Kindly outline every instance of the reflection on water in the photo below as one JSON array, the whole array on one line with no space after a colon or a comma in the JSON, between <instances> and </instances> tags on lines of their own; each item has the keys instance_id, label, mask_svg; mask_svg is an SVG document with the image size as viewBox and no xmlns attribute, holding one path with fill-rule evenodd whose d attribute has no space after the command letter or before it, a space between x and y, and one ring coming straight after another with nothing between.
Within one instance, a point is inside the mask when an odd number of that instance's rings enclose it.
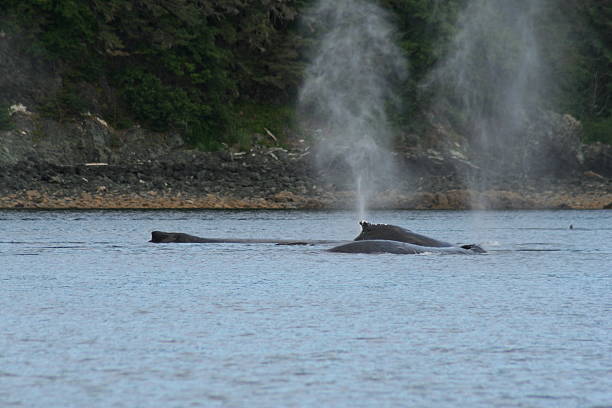
<instances>
[{"instance_id":1,"label":"reflection on water","mask_svg":"<svg viewBox=\"0 0 612 408\"><path fill-rule=\"evenodd\" d=\"M433 237L454 242L481 242L490 252L485 256L342 255L324 252L325 246L279 246L268 244L148 244L152 230L180 231L203 236L233 236L244 238L352 239L360 231L352 212L129 212L94 212L0 212L0 227L4 232L0 250L0 406L50 407L221 406L477 406L582 407L609 406L612 400L612 322L610 212L483 212L384 212L374 213L371 221L396 224ZM571 223L583 230L564 228Z\"/></svg>"}]
</instances>

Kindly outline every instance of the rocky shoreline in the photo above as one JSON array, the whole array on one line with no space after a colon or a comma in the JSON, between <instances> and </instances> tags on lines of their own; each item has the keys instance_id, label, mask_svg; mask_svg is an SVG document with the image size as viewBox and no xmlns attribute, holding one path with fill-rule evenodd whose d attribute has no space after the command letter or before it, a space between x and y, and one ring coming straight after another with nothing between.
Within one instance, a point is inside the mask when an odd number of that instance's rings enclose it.
<instances>
[{"instance_id":1,"label":"rocky shoreline","mask_svg":"<svg viewBox=\"0 0 612 408\"><path fill-rule=\"evenodd\" d=\"M342 168L328 169L340 182L332 183L330 175L313 166L312 149L302 140L295 141L288 147L257 145L247 152L204 152L188 149L176 135L156 135L136 128L121 132L112 129L100 118L88 115L81 120L60 124L40 118L26 111L14 114L16 129L0 132L0 209L47 209L355 209L356 197L349 171ZM519 179L513 174L480 185L478 191L464 180L478 176L472 164L455 150L414 149L393 153L398 171L392 182L384 184L393 188L375 192L368 203L371 209L416 209L420 210L465 209L595 209L612 208L612 178L611 147L592 146L585 150L585 164L564 174Z\"/></svg>"},{"instance_id":2,"label":"rocky shoreline","mask_svg":"<svg viewBox=\"0 0 612 408\"><path fill-rule=\"evenodd\" d=\"M124 194L105 193L99 194L82 193L77 196L67 196L61 193L53 193L37 190L27 190L16 194L9 194L0 198L0 209L37 209L41 210L110 209L261 209L271 210L290 209L312 210L319 209L353 209L347 203L355 200L352 194L338 195L332 198L326 198L299 196L289 193L282 192L272 197L239 198L214 194L209 194L205 196L176 194L159 196L156 192ZM458 210L483 208L490 209L508 209L512 210L527 209L578 209L582 210L605 209L612 209L612 194L595 193L576 196L572 194L547 195L535 194L526 196L515 192L494 190L476 194L486 200L490 204L485 207L474 206L470 200L474 193L469 190L456 190L442 193L418 193L410 195L391 195L375 205L370 209L442 210Z\"/></svg>"},{"instance_id":3,"label":"rocky shoreline","mask_svg":"<svg viewBox=\"0 0 612 408\"><path fill-rule=\"evenodd\" d=\"M41 162L23 162L3 167L0 177L0 208L49 209L353 209L356 201L355 192L320 182L320 175L312 168L307 154L303 150L261 149L242 154L178 151L152 161L132 164L85 163L73 165L60 165ZM470 190L452 175L429 175L408 179L396 189L377 192L370 201L370 207L378 209L454 210L483 208L492 209L595 209L612 208L612 181L590 170L572 178L549 180L495 187L482 191Z\"/></svg>"}]
</instances>

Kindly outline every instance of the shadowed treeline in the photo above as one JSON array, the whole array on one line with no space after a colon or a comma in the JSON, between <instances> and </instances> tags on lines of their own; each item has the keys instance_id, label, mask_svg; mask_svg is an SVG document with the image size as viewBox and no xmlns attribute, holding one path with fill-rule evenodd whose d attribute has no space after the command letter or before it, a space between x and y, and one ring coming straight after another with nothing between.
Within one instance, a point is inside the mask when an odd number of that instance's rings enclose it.
<instances>
[{"instance_id":1,"label":"shadowed treeline","mask_svg":"<svg viewBox=\"0 0 612 408\"><path fill-rule=\"evenodd\" d=\"M137 124L156 131L176 131L193 144L205 149L218 149L225 145L243 148L255 142L270 142L266 130L281 139L292 131L287 124L293 123L293 109L318 33L304 17L315 1L303 0L143 0L75 1L5 0L0 13L0 42L3 57L0 63L0 127L10 128L5 108L16 103L28 104L29 109L60 120L87 112L99 115L119 130ZM370 5L382 9L397 31L397 48L409 61L409 74L396 90L403 109L389 118L398 129L395 142L406 143L415 138L428 139L431 113L443 114L454 130L464 136L474 131L474 100L491 102L491 75L475 87L455 71L464 59L469 75L489 67L514 85L513 91L524 89L530 95L522 99L508 92L507 103L499 100L484 104L492 110L478 128L484 133L503 106L518 106L516 101L574 116L583 122L586 141L609 141L612 127L611 74L612 4L597 0L547 0L510 2L470 0L381 0ZM33 74L13 61L17 53L35 59ZM49 81L25 91L28 80L39 76L49 70ZM474 50L486 50L486 64L472 57L466 44L472 40ZM446 83L434 88L426 86L438 72ZM485 26L501 19L500 31L493 33ZM441 89L447 91L443 110L437 109ZM341 7L355 11L360 2L348 2ZM511 108L511 114L520 122L525 113ZM528 67L520 73L510 74L516 64ZM511 36L519 30L524 36Z\"/></svg>"}]
</instances>

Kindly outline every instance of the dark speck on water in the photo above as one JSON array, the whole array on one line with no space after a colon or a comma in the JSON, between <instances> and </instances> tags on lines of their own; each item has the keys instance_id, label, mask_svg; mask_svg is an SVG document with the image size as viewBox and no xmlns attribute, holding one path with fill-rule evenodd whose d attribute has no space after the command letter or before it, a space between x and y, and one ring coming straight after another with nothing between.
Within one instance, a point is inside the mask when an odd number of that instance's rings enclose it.
<instances>
[{"instance_id":1,"label":"dark speck on water","mask_svg":"<svg viewBox=\"0 0 612 408\"><path fill-rule=\"evenodd\" d=\"M272 244L154 244L147 242L153 230L178 231L200 236L216 237L351 240L361 231L353 212L221 211L151 211L34 212L0 211L0 366L0 407L321 407L603 407L612 405L612 241L610 235L612 213L604 211L374 212L367 215L371 221L398 225L434 238L459 244L480 243L489 253L479 256L333 254L325 251L326 246L279 246ZM559 225L581 225L572 231Z\"/></svg>"}]
</instances>

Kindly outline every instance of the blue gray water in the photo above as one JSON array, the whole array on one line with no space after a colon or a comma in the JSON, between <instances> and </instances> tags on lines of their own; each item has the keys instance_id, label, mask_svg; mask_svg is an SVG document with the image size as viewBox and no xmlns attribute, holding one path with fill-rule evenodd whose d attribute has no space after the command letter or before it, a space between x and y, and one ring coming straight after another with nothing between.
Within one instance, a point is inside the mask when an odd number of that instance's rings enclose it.
<instances>
[{"instance_id":1,"label":"blue gray water","mask_svg":"<svg viewBox=\"0 0 612 408\"><path fill-rule=\"evenodd\" d=\"M326 253L323 247L283 247L267 244L148 244L151 230L181 231L203 236L352 239L359 231L354 214L347 212L226 212L213 211L103 212L42 212L0 211L0 407L323 407L612 407L612 211L480 212L377 212L370 215L370 221L396 224L450 242L478 242L491 251L485 255L365 255Z\"/></svg>"}]
</instances>

